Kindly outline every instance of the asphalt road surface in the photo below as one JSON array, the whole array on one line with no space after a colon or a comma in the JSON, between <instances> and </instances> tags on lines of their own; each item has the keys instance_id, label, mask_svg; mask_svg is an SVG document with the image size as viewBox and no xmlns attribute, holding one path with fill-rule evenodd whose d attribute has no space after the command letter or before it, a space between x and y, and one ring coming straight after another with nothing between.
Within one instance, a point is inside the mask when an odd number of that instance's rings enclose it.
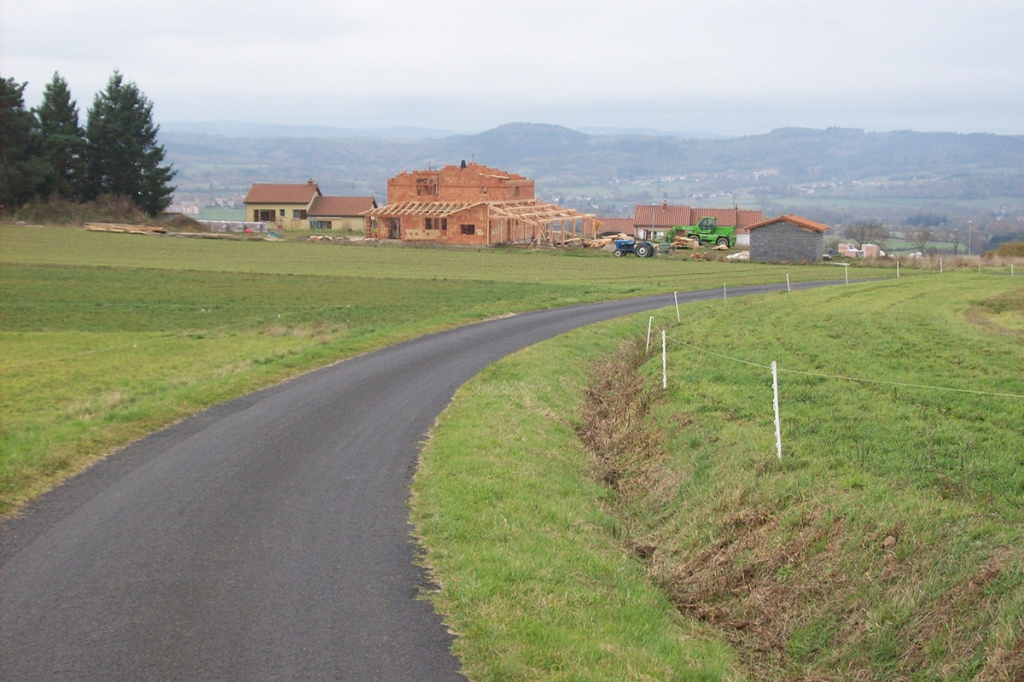
<instances>
[{"instance_id":1,"label":"asphalt road surface","mask_svg":"<svg viewBox=\"0 0 1024 682\"><path fill-rule=\"evenodd\" d=\"M452 638L427 600L418 598L427 578L415 564L407 508L408 489L424 436L457 388L487 365L512 352L580 326L671 304L672 295L532 312L439 333L342 362L201 413L140 440L28 505L22 515L0 525L0 680L132 680L416 680L463 680L450 648ZM721 296L720 290L680 294L680 303ZM779 290L779 286L736 288L730 296Z\"/></svg>"}]
</instances>

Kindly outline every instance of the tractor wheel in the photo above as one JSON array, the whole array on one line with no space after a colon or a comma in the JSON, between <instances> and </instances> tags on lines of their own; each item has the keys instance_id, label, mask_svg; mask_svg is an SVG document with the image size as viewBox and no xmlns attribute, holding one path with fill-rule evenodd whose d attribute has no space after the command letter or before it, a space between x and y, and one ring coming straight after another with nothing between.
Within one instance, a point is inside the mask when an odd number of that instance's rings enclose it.
<instances>
[{"instance_id":1,"label":"tractor wheel","mask_svg":"<svg viewBox=\"0 0 1024 682\"><path fill-rule=\"evenodd\" d=\"M649 257L653 255L651 246L645 243L644 244L640 244L635 247L635 252L637 257L644 258Z\"/></svg>"},{"instance_id":2,"label":"tractor wheel","mask_svg":"<svg viewBox=\"0 0 1024 682\"><path fill-rule=\"evenodd\" d=\"M624 251L620 250L621 249L616 249L613 253L615 257L621 257L624 255Z\"/></svg>"},{"instance_id":3,"label":"tractor wheel","mask_svg":"<svg viewBox=\"0 0 1024 682\"><path fill-rule=\"evenodd\" d=\"M724 246L728 247L729 245L728 239L724 237L722 237L717 240L716 245L719 246Z\"/></svg>"}]
</instances>

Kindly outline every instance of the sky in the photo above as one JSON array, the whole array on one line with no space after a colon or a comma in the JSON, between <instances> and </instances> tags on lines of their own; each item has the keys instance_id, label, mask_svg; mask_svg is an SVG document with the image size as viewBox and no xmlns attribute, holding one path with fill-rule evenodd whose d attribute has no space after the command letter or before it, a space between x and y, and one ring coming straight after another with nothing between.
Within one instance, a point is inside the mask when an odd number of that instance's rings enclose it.
<instances>
[{"instance_id":1,"label":"sky","mask_svg":"<svg viewBox=\"0 0 1024 682\"><path fill-rule=\"evenodd\" d=\"M115 68L153 100L156 121L227 121L368 128L410 126L472 132L520 121L583 127L647 128L747 135L790 126L1024 134L1024 3L1019 0L681 0L520 0L502 3L466 0L282 1L252 0L11 0L0 3L0 76L27 83L26 104L35 106L55 70L62 73L84 113Z\"/></svg>"}]
</instances>

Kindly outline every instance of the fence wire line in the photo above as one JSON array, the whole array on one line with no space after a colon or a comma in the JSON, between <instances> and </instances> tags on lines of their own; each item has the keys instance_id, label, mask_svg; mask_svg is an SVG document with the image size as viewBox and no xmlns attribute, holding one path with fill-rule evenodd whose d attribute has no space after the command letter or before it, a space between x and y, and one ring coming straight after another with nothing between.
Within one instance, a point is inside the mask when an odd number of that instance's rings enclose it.
<instances>
[{"instance_id":1,"label":"fence wire line","mask_svg":"<svg viewBox=\"0 0 1024 682\"><path fill-rule=\"evenodd\" d=\"M215 327L139 340L107 347L82 351L65 355L0 366L1 371L42 363L59 361L96 353L105 352L136 346L142 344L184 337L200 333L209 333L232 327L255 323L268 319L279 318L283 316L311 312L317 312L338 306L324 306L316 309L301 309L272 314L235 323L231 323Z\"/></svg>"},{"instance_id":2,"label":"fence wire line","mask_svg":"<svg viewBox=\"0 0 1024 682\"><path fill-rule=\"evenodd\" d=\"M777 371L786 373L875 384L946 391L988 396L1024 399L1024 395L993 392L909 383L869 379L807 371L787 369L777 365ZM694 349L704 353L732 361L764 369L771 370L770 365L748 361L705 349L682 340L669 336L668 340Z\"/></svg>"}]
</instances>

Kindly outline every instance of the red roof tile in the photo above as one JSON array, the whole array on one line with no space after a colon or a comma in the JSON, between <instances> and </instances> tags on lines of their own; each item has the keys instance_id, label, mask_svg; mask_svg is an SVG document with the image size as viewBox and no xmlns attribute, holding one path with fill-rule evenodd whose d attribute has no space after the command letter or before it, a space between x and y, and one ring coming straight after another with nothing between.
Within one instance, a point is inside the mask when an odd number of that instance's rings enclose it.
<instances>
[{"instance_id":1,"label":"red roof tile","mask_svg":"<svg viewBox=\"0 0 1024 682\"><path fill-rule=\"evenodd\" d=\"M311 217L348 216L358 216L364 212L377 207L375 198L371 196L318 196L313 201L307 215Z\"/></svg>"},{"instance_id":2,"label":"red roof tile","mask_svg":"<svg viewBox=\"0 0 1024 682\"><path fill-rule=\"evenodd\" d=\"M247 204L308 204L316 196L320 195L319 186L310 179L307 183L295 184L253 183L243 202Z\"/></svg>"},{"instance_id":3,"label":"red roof tile","mask_svg":"<svg viewBox=\"0 0 1024 682\"><path fill-rule=\"evenodd\" d=\"M750 226L749 229L751 230L780 222L786 222L799 227L812 230L819 232L824 232L828 230L829 226L819 223L794 215L782 215Z\"/></svg>"},{"instance_id":4,"label":"red roof tile","mask_svg":"<svg viewBox=\"0 0 1024 682\"><path fill-rule=\"evenodd\" d=\"M688 206L673 206L666 203L660 206L642 205L636 205L633 223L638 228L651 227L653 218L655 228L666 228L679 225L696 225L702 217L716 217L718 225L744 228L762 220L762 212L755 210L739 210L735 208L692 208Z\"/></svg>"},{"instance_id":5,"label":"red roof tile","mask_svg":"<svg viewBox=\"0 0 1024 682\"><path fill-rule=\"evenodd\" d=\"M678 225L690 225L690 206L672 206L665 203L659 206L645 205L636 205L633 222L636 227L642 228L647 227L663 228Z\"/></svg>"}]
</instances>

